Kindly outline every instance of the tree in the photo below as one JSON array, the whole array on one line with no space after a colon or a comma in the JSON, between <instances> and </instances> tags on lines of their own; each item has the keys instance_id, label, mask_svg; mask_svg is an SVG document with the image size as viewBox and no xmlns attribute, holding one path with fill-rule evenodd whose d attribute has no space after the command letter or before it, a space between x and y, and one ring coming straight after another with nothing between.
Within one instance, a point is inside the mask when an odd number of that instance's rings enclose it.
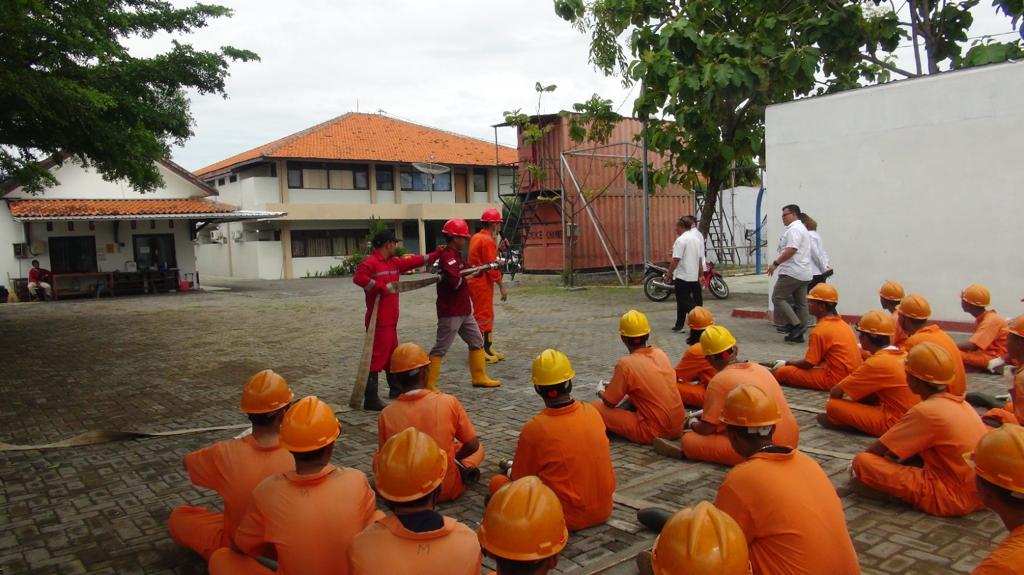
<instances>
[{"instance_id":1,"label":"tree","mask_svg":"<svg viewBox=\"0 0 1024 575\"><path fill-rule=\"evenodd\" d=\"M833 92L887 79L893 65L875 54L894 51L901 37L898 20L891 11L864 11L859 2L783 0L687 0L682 2L619 0L555 0L555 12L591 37L591 62L606 73L622 72L625 83L642 83L633 110L646 124L645 134L651 150L666 157L666 166L652 178L678 182L705 194L699 228L707 235L720 191L730 182L733 166L747 166L764 156L764 107L810 94ZM628 57L619 40L628 33Z\"/></svg>"},{"instance_id":2,"label":"tree","mask_svg":"<svg viewBox=\"0 0 1024 575\"><path fill-rule=\"evenodd\" d=\"M57 181L39 161L50 156L60 161L71 157L96 169L108 180L125 179L138 191L150 191L163 184L153 161L166 157L172 144L180 144L192 135L193 123L185 90L223 95L229 61L259 60L255 53L226 46L216 52L199 50L175 41L169 51L146 58L134 57L122 43L129 37L148 38L159 32L181 35L205 26L210 19L231 16L229 8L201 3L179 9L162 0L4 0L0 8L0 102L0 175L36 193Z\"/></svg>"}]
</instances>

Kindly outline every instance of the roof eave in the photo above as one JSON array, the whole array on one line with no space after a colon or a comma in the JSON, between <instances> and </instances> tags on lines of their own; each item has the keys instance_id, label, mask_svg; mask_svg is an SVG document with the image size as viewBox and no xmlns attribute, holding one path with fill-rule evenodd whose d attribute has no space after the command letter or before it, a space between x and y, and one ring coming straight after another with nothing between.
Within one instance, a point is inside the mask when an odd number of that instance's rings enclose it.
<instances>
[{"instance_id":1,"label":"roof eave","mask_svg":"<svg viewBox=\"0 0 1024 575\"><path fill-rule=\"evenodd\" d=\"M119 214L97 215L58 215L36 216L15 216L11 218L17 222L73 221L114 221L137 220L168 220L177 219L186 220L219 221L225 222L258 219L273 219L285 216L288 212L254 211L235 211L233 212L198 213L154 214Z\"/></svg>"}]
</instances>

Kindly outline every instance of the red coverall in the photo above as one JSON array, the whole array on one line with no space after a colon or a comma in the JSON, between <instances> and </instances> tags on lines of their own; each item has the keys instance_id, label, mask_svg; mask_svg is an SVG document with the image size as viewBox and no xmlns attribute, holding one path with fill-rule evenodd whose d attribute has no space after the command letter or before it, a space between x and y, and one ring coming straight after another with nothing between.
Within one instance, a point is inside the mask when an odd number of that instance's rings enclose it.
<instances>
[{"instance_id":1,"label":"red coverall","mask_svg":"<svg viewBox=\"0 0 1024 575\"><path fill-rule=\"evenodd\" d=\"M481 332L486 333L492 331L493 327L494 312L493 303L494 284L501 279L503 273L499 270L487 270L478 277L468 278L468 283L473 306L474 315L478 323ZM497 246L489 230L483 229L471 237L469 244L469 267L475 267L497 261Z\"/></svg>"},{"instance_id":2,"label":"red coverall","mask_svg":"<svg viewBox=\"0 0 1024 575\"><path fill-rule=\"evenodd\" d=\"M378 308L370 371L375 373L388 368L391 354L398 345L397 326L399 315L399 294L387 292L386 284L400 280L401 273L424 265L426 257L419 255L410 255L385 259L375 250L358 265L353 277L353 282L365 290L366 311L363 325L368 329L374 301L380 296Z\"/></svg>"}]
</instances>

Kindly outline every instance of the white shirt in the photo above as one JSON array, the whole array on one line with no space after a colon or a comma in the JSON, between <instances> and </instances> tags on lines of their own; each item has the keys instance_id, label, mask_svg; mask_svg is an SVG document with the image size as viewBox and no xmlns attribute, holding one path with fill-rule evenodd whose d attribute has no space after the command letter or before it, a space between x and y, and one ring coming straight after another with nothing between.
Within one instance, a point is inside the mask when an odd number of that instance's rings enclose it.
<instances>
[{"instance_id":1,"label":"white shirt","mask_svg":"<svg viewBox=\"0 0 1024 575\"><path fill-rule=\"evenodd\" d=\"M673 245L672 254L672 259L680 259L674 271L672 278L690 282L698 281L700 274L700 263L703 258L703 236L695 229L691 229L678 236Z\"/></svg>"},{"instance_id":2,"label":"white shirt","mask_svg":"<svg viewBox=\"0 0 1024 575\"><path fill-rule=\"evenodd\" d=\"M811 264L813 275L821 275L832 268L828 255L823 246L822 240L818 232L809 230L808 233L811 238Z\"/></svg>"},{"instance_id":3,"label":"white shirt","mask_svg":"<svg viewBox=\"0 0 1024 575\"><path fill-rule=\"evenodd\" d=\"M788 225L780 238L777 255L789 248L794 248L798 251L776 268L779 275L786 275L801 281L810 281L814 276L811 262L812 240L810 234L802 222L797 219Z\"/></svg>"}]
</instances>

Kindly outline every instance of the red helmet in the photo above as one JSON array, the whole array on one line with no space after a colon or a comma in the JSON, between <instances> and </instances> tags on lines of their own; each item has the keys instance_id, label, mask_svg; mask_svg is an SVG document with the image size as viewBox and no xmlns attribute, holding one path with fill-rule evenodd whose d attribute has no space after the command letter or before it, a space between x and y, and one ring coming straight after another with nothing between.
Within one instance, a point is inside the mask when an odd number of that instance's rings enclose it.
<instances>
[{"instance_id":1,"label":"red helmet","mask_svg":"<svg viewBox=\"0 0 1024 575\"><path fill-rule=\"evenodd\" d=\"M468 238L470 237L468 223L462 219L449 219L444 225L442 229L442 233L449 236L455 236Z\"/></svg>"},{"instance_id":2,"label":"red helmet","mask_svg":"<svg viewBox=\"0 0 1024 575\"><path fill-rule=\"evenodd\" d=\"M482 222L491 223L500 223L504 221L498 209L492 208L487 208L483 213L480 219Z\"/></svg>"}]
</instances>

